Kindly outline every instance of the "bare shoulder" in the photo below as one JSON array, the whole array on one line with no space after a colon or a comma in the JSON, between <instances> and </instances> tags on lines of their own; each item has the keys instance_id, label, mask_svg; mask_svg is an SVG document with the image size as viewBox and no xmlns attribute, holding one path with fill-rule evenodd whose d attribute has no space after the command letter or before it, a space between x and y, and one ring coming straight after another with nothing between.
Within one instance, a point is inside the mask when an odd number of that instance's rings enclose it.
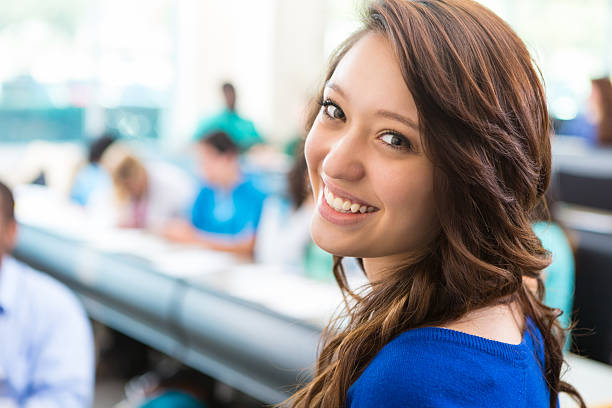
<instances>
[{"instance_id":1,"label":"bare shoulder","mask_svg":"<svg viewBox=\"0 0 612 408\"><path fill-rule=\"evenodd\" d=\"M521 343L524 329L525 319L517 304L512 302L511 304L502 304L483 308L470 312L459 319L455 321L445 324L440 327L457 331L491 340L516 345Z\"/></svg>"}]
</instances>

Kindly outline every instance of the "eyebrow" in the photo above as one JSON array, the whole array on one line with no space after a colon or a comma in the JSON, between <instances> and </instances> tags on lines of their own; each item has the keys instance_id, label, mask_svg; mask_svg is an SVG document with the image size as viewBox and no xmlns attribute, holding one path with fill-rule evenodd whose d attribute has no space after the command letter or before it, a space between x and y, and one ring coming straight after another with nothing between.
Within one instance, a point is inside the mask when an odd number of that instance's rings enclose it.
<instances>
[{"instance_id":1,"label":"eyebrow","mask_svg":"<svg viewBox=\"0 0 612 408\"><path fill-rule=\"evenodd\" d=\"M406 125L407 126L416 130L420 130L416 122L415 124L415 121L397 113L385 110L379 110L375 113L380 116L381 116L398 121Z\"/></svg>"},{"instance_id":2,"label":"eyebrow","mask_svg":"<svg viewBox=\"0 0 612 408\"><path fill-rule=\"evenodd\" d=\"M346 97L346 96L344 92L339 85L329 81L328 80L325 84L326 89L327 88L330 88L334 90L340 94L341 96Z\"/></svg>"},{"instance_id":3,"label":"eyebrow","mask_svg":"<svg viewBox=\"0 0 612 408\"><path fill-rule=\"evenodd\" d=\"M386 110L379 110L375 112L377 115L398 121L409 127L414 129L419 130L418 124L413 120L409 118L394 112ZM325 85L326 88L330 88L334 90L339 93L342 97L346 98L346 95L340 86L332 82L328 81Z\"/></svg>"}]
</instances>

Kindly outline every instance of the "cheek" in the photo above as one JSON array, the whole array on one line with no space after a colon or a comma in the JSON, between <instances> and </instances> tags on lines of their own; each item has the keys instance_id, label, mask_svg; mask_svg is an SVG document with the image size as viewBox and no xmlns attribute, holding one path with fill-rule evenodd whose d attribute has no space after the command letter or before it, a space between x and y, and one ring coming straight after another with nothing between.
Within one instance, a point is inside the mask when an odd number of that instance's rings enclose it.
<instances>
[{"instance_id":1,"label":"cheek","mask_svg":"<svg viewBox=\"0 0 612 408\"><path fill-rule=\"evenodd\" d=\"M304 149L305 158L307 163L310 180L313 188L318 184L319 174L319 169L326 153L325 146L323 142L322 132L319 131L316 120L315 123L308 134L305 142Z\"/></svg>"},{"instance_id":2,"label":"cheek","mask_svg":"<svg viewBox=\"0 0 612 408\"><path fill-rule=\"evenodd\" d=\"M414 166L409 169L398 170L388 174L379 174L378 181L374 184L379 186L379 194L385 207L387 231L394 231L393 235L397 235L397 239L404 240L410 246L418 246L423 243L435 228L435 202L433 194L433 175L430 166Z\"/></svg>"},{"instance_id":3,"label":"cheek","mask_svg":"<svg viewBox=\"0 0 612 408\"><path fill-rule=\"evenodd\" d=\"M402 173L389 174L385 177L381 174L380 180L375 184L379 186L381 197L384 197L383 201L390 211L405 211L411 209L415 210L421 207L425 207L429 204L431 193L431 180L425 175L420 175L415 173L406 172Z\"/></svg>"}]
</instances>

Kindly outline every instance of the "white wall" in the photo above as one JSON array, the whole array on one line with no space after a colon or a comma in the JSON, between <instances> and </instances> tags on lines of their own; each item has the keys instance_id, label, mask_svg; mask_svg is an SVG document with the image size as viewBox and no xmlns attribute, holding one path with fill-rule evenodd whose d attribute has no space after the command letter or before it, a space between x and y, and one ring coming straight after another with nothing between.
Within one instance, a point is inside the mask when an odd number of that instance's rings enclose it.
<instances>
[{"instance_id":1,"label":"white wall","mask_svg":"<svg viewBox=\"0 0 612 408\"><path fill-rule=\"evenodd\" d=\"M226 0L179 0L176 18L177 79L173 107L169 117L168 129L172 129L171 139L173 144L181 144L189 139L200 117L217 111L222 105L220 84L228 79L236 85L238 98L238 109L243 115L253 120L266 138L274 142L281 142L294 135L301 122L302 107L315 88L323 71L327 58L324 52L324 36L328 17L325 0Z\"/></svg>"}]
</instances>

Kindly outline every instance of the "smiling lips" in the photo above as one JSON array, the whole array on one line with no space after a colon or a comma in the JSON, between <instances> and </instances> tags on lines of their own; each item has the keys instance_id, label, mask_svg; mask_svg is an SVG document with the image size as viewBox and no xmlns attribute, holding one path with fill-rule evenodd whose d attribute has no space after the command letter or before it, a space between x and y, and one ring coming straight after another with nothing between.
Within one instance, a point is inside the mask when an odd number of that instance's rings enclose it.
<instances>
[{"instance_id":1,"label":"smiling lips","mask_svg":"<svg viewBox=\"0 0 612 408\"><path fill-rule=\"evenodd\" d=\"M359 203L353 202L352 201L335 195L325 185L324 192L324 197L328 205L333 209L338 212L343 213L351 213L355 214L359 212L359 213L363 214L367 212L373 212L376 210L374 207Z\"/></svg>"}]
</instances>

